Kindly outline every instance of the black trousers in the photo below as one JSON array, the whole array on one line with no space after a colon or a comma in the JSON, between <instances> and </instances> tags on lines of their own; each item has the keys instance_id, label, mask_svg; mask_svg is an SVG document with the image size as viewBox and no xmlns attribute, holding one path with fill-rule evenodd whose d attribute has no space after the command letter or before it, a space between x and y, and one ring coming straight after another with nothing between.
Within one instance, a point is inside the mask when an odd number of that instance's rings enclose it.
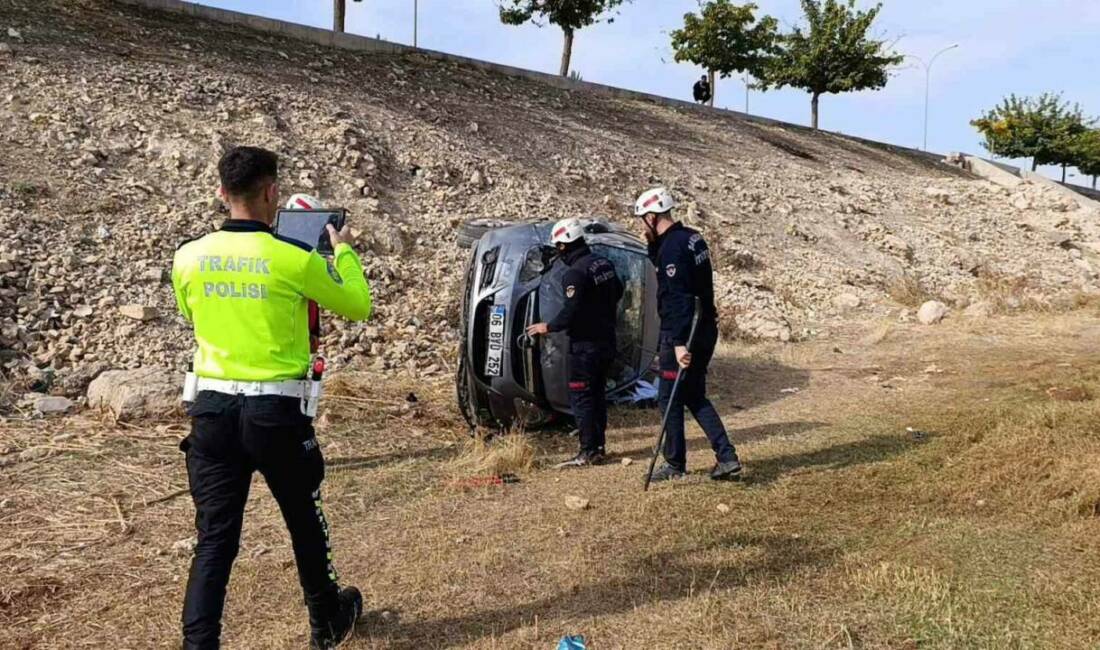
<instances>
[{"instance_id":1,"label":"black trousers","mask_svg":"<svg viewBox=\"0 0 1100 650\"><path fill-rule=\"evenodd\" d=\"M197 542L188 581L182 619L185 648L218 648L227 581L238 550L244 510L253 472L260 471L280 508L291 537L300 583L311 611L333 611L338 590L336 573L332 566L327 524L321 506L320 486L324 476L324 461L314 433L311 419L301 414L299 399L274 396L244 397L203 391L189 410L192 420L192 433L179 445L185 453L190 489L196 509Z\"/></svg>"},{"instance_id":2,"label":"black trousers","mask_svg":"<svg viewBox=\"0 0 1100 650\"><path fill-rule=\"evenodd\" d=\"M604 449L606 442L605 437L607 424L606 385L607 375L615 353L615 341L598 342L584 341L574 341L570 343L569 368L569 387L570 405L578 427L581 451L591 452Z\"/></svg>"},{"instance_id":3,"label":"black trousers","mask_svg":"<svg viewBox=\"0 0 1100 650\"><path fill-rule=\"evenodd\" d=\"M663 452L666 462L682 471L686 469L686 451L684 406L690 411L706 435L719 462L726 462L734 459L736 453L718 413L706 396L706 374L717 343L718 334L716 325L700 324L691 350L692 362L688 369L684 371L675 399L669 412L665 443ZM663 413L668 408L671 392L679 367L671 340L662 333L659 346L659 362L661 377L658 400Z\"/></svg>"}]
</instances>

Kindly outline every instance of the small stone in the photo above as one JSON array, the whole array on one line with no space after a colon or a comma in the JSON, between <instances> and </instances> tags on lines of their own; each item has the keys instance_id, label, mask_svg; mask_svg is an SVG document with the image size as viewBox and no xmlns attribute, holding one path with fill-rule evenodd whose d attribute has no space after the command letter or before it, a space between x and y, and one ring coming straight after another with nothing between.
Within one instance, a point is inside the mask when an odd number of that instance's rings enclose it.
<instances>
[{"instance_id":1,"label":"small stone","mask_svg":"<svg viewBox=\"0 0 1100 650\"><path fill-rule=\"evenodd\" d=\"M634 462L632 458L627 457L623 457L620 463L624 466L628 466L632 464Z\"/></svg>"},{"instance_id":2,"label":"small stone","mask_svg":"<svg viewBox=\"0 0 1100 650\"><path fill-rule=\"evenodd\" d=\"M834 297L833 302L834 306L841 310L857 309L861 304L861 299L853 293L843 293Z\"/></svg>"},{"instance_id":3,"label":"small stone","mask_svg":"<svg viewBox=\"0 0 1100 650\"><path fill-rule=\"evenodd\" d=\"M188 538L179 540L173 543L171 549L172 553L178 556L184 557L188 557L192 555L197 544L197 538L195 537Z\"/></svg>"},{"instance_id":4,"label":"small stone","mask_svg":"<svg viewBox=\"0 0 1100 650\"><path fill-rule=\"evenodd\" d=\"M22 37L21 32L16 29L10 26L7 30L7 34L10 38L21 39Z\"/></svg>"},{"instance_id":5,"label":"small stone","mask_svg":"<svg viewBox=\"0 0 1100 650\"><path fill-rule=\"evenodd\" d=\"M471 122L468 126L468 131L471 133L477 133L479 130L479 124L476 122Z\"/></svg>"},{"instance_id":6,"label":"small stone","mask_svg":"<svg viewBox=\"0 0 1100 650\"><path fill-rule=\"evenodd\" d=\"M730 506L724 503L719 503L716 508L718 512L722 514L728 514L731 510Z\"/></svg>"},{"instance_id":7,"label":"small stone","mask_svg":"<svg viewBox=\"0 0 1100 650\"><path fill-rule=\"evenodd\" d=\"M917 316L918 321L925 325L932 325L938 323L944 318L948 311L947 306L941 302L937 301L927 301L922 305L918 311Z\"/></svg>"},{"instance_id":8,"label":"small stone","mask_svg":"<svg viewBox=\"0 0 1100 650\"><path fill-rule=\"evenodd\" d=\"M92 307L87 305L82 305L77 307L73 311L73 315L80 318L86 318L92 315L94 311Z\"/></svg>"},{"instance_id":9,"label":"small stone","mask_svg":"<svg viewBox=\"0 0 1100 650\"><path fill-rule=\"evenodd\" d=\"M157 318L157 312L155 308L141 305L132 304L120 306L118 310L121 315L131 319L138 320L143 322L152 320Z\"/></svg>"},{"instance_id":10,"label":"small stone","mask_svg":"<svg viewBox=\"0 0 1100 650\"><path fill-rule=\"evenodd\" d=\"M565 504L567 508L578 511L587 509L590 505L590 501L584 498L572 495L565 496Z\"/></svg>"},{"instance_id":11,"label":"small stone","mask_svg":"<svg viewBox=\"0 0 1100 650\"><path fill-rule=\"evenodd\" d=\"M8 43L4 42L0 42L0 53L9 53L13 51L12 46Z\"/></svg>"}]
</instances>

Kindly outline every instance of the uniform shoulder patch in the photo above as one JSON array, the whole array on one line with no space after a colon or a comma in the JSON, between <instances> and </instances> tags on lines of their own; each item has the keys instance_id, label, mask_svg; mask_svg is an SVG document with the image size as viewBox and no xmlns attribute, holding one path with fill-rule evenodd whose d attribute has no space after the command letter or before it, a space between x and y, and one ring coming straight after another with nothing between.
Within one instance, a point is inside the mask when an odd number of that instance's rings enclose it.
<instances>
[{"instance_id":1,"label":"uniform shoulder patch","mask_svg":"<svg viewBox=\"0 0 1100 650\"><path fill-rule=\"evenodd\" d=\"M565 290L565 296L570 299L573 298L576 292L576 288L575 285L568 285Z\"/></svg>"},{"instance_id":2,"label":"uniform shoulder patch","mask_svg":"<svg viewBox=\"0 0 1100 650\"><path fill-rule=\"evenodd\" d=\"M341 285L343 284L342 278L339 273L335 266L334 261L330 258L326 257L325 260L327 270L329 275L333 280L336 284Z\"/></svg>"},{"instance_id":3,"label":"uniform shoulder patch","mask_svg":"<svg viewBox=\"0 0 1100 650\"><path fill-rule=\"evenodd\" d=\"M676 264L668 264L665 269L666 274L670 279L676 275L677 269Z\"/></svg>"}]
</instances>

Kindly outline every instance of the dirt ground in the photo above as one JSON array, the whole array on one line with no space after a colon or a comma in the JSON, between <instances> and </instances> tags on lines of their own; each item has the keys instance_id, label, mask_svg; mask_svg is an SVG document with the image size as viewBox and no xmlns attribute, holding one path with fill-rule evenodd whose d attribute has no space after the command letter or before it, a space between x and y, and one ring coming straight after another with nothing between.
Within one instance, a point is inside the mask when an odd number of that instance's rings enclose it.
<instances>
[{"instance_id":1,"label":"dirt ground","mask_svg":"<svg viewBox=\"0 0 1100 650\"><path fill-rule=\"evenodd\" d=\"M691 478L641 493L642 476L659 417L655 411L615 410L608 444L616 462L582 472L550 469L575 443L561 434L530 434L537 462L516 484L470 488L453 482L467 440L447 385L386 385L370 375L345 375L330 397L321 435L329 465L325 496L341 578L362 587L369 611L348 648L552 648L564 634L584 634L592 648L1085 648L1100 645L1100 441L1096 426L1100 329L1091 310L1068 314L947 322L937 327L869 323L839 339L790 345L724 347L714 364L711 387L748 470L743 484L713 484L704 477L713 459L700 431L689 431ZM178 620L190 553L192 510L178 444L186 423L123 427L87 414L63 420L2 422L0 438L0 648L178 647ZM224 618L226 648L304 647L306 622L287 536L267 487L256 481ZM566 508L568 494L591 500L586 511Z\"/></svg>"}]
</instances>

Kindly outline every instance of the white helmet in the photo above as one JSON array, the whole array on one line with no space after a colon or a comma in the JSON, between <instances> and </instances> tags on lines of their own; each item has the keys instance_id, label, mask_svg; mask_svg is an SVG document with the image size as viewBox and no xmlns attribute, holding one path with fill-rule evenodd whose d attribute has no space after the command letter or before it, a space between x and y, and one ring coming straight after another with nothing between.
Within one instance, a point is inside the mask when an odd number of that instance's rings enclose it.
<instances>
[{"instance_id":1,"label":"white helmet","mask_svg":"<svg viewBox=\"0 0 1100 650\"><path fill-rule=\"evenodd\" d=\"M553 227L551 233L551 243L556 244L560 243L567 244L582 238L584 234L584 225L580 219L574 218L567 218L556 223Z\"/></svg>"},{"instance_id":2,"label":"white helmet","mask_svg":"<svg viewBox=\"0 0 1100 650\"><path fill-rule=\"evenodd\" d=\"M635 215L640 217L650 213L659 214L665 213L679 205L665 187L658 187L647 191L641 194L638 198L635 204Z\"/></svg>"},{"instance_id":3,"label":"white helmet","mask_svg":"<svg viewBox=\"0 0 1100 650\"><path fill-rule=\"evenodd\" d=\"M317 197L302 193L291 195L286 204L286 209L297 210L319 210L324 209L323 203Z\"/></svg>"}]
</instances>

